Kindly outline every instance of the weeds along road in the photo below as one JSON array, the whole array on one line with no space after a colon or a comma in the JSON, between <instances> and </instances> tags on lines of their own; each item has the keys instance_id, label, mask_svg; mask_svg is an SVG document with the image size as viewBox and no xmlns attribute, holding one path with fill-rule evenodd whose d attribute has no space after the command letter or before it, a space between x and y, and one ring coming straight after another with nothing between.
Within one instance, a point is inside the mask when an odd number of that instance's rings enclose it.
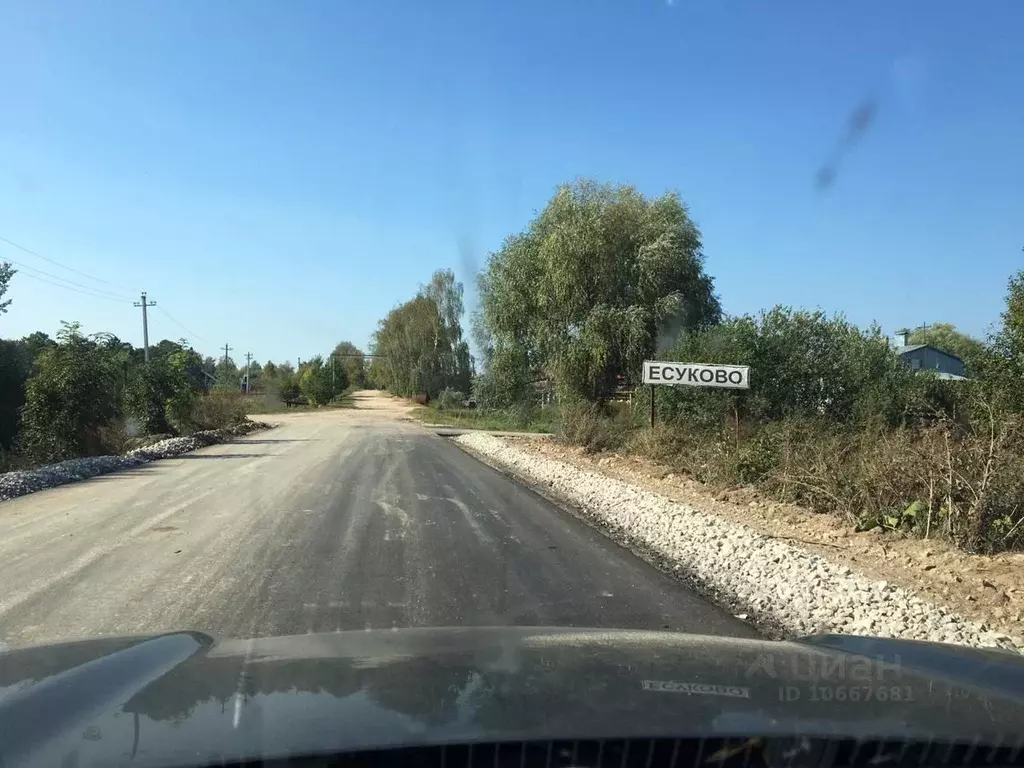
<instances>
[{"instance_id":1,"label":"weeds along road","mask_svg":"<svg viewBox=\"0 0 1024 768\"><path fill-rule=\"evenodd\" d=\"M0 644L18 646L106 635L140 634L185 629L238 638L369 628L469 625L543 625L670 629L751 637L752 630L574 518L419 425L401 419L405 406L379 392L358 393L356 409L274 415L275 429L185 455L0 503Z\"/></svg>"}]
</instances>

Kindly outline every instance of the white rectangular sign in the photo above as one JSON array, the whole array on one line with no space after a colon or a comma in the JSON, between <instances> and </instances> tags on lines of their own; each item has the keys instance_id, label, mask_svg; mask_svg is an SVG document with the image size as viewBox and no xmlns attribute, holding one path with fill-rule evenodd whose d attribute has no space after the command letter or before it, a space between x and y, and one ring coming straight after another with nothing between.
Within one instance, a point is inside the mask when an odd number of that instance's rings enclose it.
<instances>
[{"instance_id":1,"label":"white rectangular sign","mask_svg":"<svg viewBox=\"0 0 1024 768\"><path fill-rule=\"evenodd\" d=\"M749 366L652 361L643 361L643 384L662 384L745 389L749 389Z\"/></svg>"}]
</instances>

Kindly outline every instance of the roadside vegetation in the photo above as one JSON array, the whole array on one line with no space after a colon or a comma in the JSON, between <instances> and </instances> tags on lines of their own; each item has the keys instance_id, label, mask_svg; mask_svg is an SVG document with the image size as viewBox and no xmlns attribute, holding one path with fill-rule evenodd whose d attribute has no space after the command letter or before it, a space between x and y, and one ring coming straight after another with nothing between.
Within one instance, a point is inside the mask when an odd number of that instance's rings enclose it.
<instances>
[{"instance_id":1,"label":"roadside vegetation","mask_svg":"<svg viewBox=\"0 0 1024 768\"><path fill-rule=\"evenodd\" d=\"M714 487L754 486L770 496L843 517L860 530L879 528L909 536L943 538L972 553L1024 549L1024 346L1024 272L1011 276L999 327L988 339L974 339L941 322L912 333L911 344L929 344L962 357L968 381L953 381L906 368L879 327L859 328L841 316L777 306L752 315L726 316L705 267L700 233L678 195L646 198L633 188L578 181L562 186L523 231L509 236L478 274L479 309L471 320L480 359L468 388L461 356L461 285L446 314L428 289L383 320L374 347L391 355L390 369L371 365L371 381L402 396L426 395L432 405L419 416L434 423L502 429L554 428L562 439L590 450L642 454ZM654 389L656 425L650 428L651 390L639 384L643 359L751 365L751 389L744 391L661 386Z\"/></svg>"},{"instance_id":2,"label":"roadside vegetation","mask_svg":"<svg viewBox=\"0 0 1024 768\"><path fill-rule=\"evenodd\" d=\"M370 343L370 351L375 357L369 367L368 376L373 385L404 397L425 395L427 399L433 399L446 389L465 392L470 388L472 371L469 347L463 337L460 319L464 310L462 284L456 281L451 270L435 271L429 284L422 287L412 299L398 306L380 321Z\"/></svg>"},{"instance_id":3,"label":"roadside vegetation","mask_svg":"<svg viewBox=\"0 0 1024 768\"><path fill-rule=\"evenodd\" d=\"M505 408L499 409L487 409L463 407L464 398L460 398L457 405L444 405L442 397L425 407L412 412L412 416L423 423L460 428L520 432L553 433L557 431L559 426L560 410L555 406L528 407L520 409Z\"/></svg>"},{"instance_id":4,"label":"roadside vegetation","mask_svg":"<svg viewBox=\"0 0 1024 768\"><path fill-rule=\"evenodd\" d=\"M0 339L0 472L31 467L76 458L119 453L153 441L154 437L182 436L243 423L249 414L298 408L351 407L350 389L366 386L363 354L352 343L342 342L329 356L312 358L297 369L289 363L251 363L248 372L248 393L244 392L246 371L229 358L203 357L184 340L163 340L150 347L150 362L144 361L144 351L108 333L86 334L78 323L65 323L54 339L40 331L20 339ZM17 270L0 263L0 314L4 313L12 300L4 297Z\"/></svg>"},{"instance_id":5,"label":"roadside vegetation","mask_svg":"<svg viewBox=\"0 0 1024 768\"><path fill-rule=\"evenodd\" d=\"M700 232L677 194L648 198L633 188L582 180L563 185L524 230L506 238L477 275L479 306L470 323L479 358L473 361L463 332L463 287L449 270L436 271L427 285L383 317L371 341L372 362L348 341L299 365L252 362L247 373L230 358L203 357L184 340L158 342L145 363L142 350L109 334L86 334L77 323L66 324L54 339L40 332L15 340L0 340L0 470L120 451L146 435L183 435L237 423L248 414L351 405L350 391L370 385L429 405L417 417L432 423L503 430L554 431L564 440L592 452L613 450L647 456L713 487L753 486L774 498L843 517L859 530L882 529L909 536L946 538L969 553L1024 549L1024 272L1011 276L997 329L986 339L971 338L944 322L913 332L910 343L930 344L962 358L968 380L954 381L907 369L879 327L859 328L841 316L777 306L749 315L725 315L705 265ZM648 359L751 365L750 390L655 387L656 425L649 426L652 390L639 384L641 362ZM4 296L16 270L0 263L0 316L11 301Z\"/></svg>"}]
</instances>

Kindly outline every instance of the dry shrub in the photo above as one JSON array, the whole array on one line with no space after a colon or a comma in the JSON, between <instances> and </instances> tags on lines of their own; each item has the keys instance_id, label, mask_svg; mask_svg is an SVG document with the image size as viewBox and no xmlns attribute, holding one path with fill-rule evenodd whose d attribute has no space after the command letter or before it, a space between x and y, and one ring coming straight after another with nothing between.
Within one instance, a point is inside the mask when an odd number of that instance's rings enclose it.
<instances>
[{"instance_id":1,"label":"dry shrub","mask_svg":"<svg viewBox=\"0 0 1024 768\"><path fill-rule=\"evenodd\" d=\"M444 388L439 394L436 400L437 407L442 410L457 410L462 408L462 403L466 400L466 396L460 391L449 388Z\"/></svg>"},{"instance_id":2,"label":"dry shrub","mask_svg":"<svg viewBox=\"0 0 1024 768\"><path fill-rule=\"evenodd\" d=\"M95 429L98 455L115 455L123 453L128 449L129 436L123 423L117 422L100 426Z\"/></svg>"},{"instance_id":3,"label":"dry shrub","mask_svg":"<svg viewBox=\"0 0 1024 768\"><path fill-rule=\"evenodd\" d=\"M626 446L627 452L658 462L677 465L687 441L680 438L678 430L668 425L659 423L652 429L640 429L631 434Z\"/></svg>"},{"instance_id":4,"label":"dry shrub","mask_svg":"<svg viewBox=\"0 0 1024 768\"><path fill-rule=\"evenodd\" d=\"M938 489L931 506L935 507L945 535L965 550L989 552L1019 548L1024 542L1024 423L1021 416L991 412L976 421L972 432L952 423L942 425L941 442L936 438L931 454L939 456L938 469L927 476L927 480Z\"/></svg>"},{"instance_id":5,"label":"dry shrub","mask_svg":"<svg viewBox=\"0 0 1024 768\"><path fill-rule=\"evenodd\" d=\"M197 430L206 430L217 429L237 424L246 420L246 415L251 405L250 399L242 393L228 392L212 392L196 399L191 420L193 428Z\"/></svg>"},{"instance_id":6,"label":"dry shrub","mask_svg":"<svg viewBox=\"0 0 1024 768\"><path fill-rule=\"evenodd\" d=\"M657 423L655 427L639 429L630 434L625 450L665 464L703 483L718 487L734 485L738 482L736 475L734 444L731 434L722 430L700 429L669 423Z\"/></svg>"},{"instance_id":7,"label":"dry shrub","mask_svg":"<svg viewBox=\"0 0 1024 768\"><path fill-rule=\"evenodd\" d=\"M942 416L915 428L893 429L880 422L856 427L839 425L822 419L788 419L721 429L698 428L680 421L632 431L624 449L670 466L716 488L750 484L778 500L797 503L820 512L842 515L860 531L879 527L911 536L947 539L968 552L993 552L1024 547L1024 420L1017 415L984 411L967 425ZM563 424L568 423L566 438L594 449L614 427L614 422L592 409L574 409L563 413Z\"/></svg>"},{"instance_id":8,"label":"dry shrub","mask_svg":"<svg viewBox=\"0 0 1024 768\"><path fill-rule=\"evenodd\" d=\"M627 440L632 420L632 416L628 409L612 410L597 404L583 401L562 404L559 436L563 441L583 447L586 452L591 453L620 448Z\"/></svg>"},{"instance_id":9,"label":"dry shrub","mask_svg":"<svg viewBox=\"0 0 1024 768\"><path fill-rule=\"evenodd\" d=\"M769 468L754 483L777 498L797 502L820 511L844 514L860 531L880 527L916 536L946 538L967 551L990 552L1021 547L1024 542L1024 427L1019 416L993 414L971 427L944 418L924 427L893 430L878 426L839 431L826 425L783 423L769 442L761 434L740 449L748 452L751 445L771 443Z\"/></svg>"}]
</instances>

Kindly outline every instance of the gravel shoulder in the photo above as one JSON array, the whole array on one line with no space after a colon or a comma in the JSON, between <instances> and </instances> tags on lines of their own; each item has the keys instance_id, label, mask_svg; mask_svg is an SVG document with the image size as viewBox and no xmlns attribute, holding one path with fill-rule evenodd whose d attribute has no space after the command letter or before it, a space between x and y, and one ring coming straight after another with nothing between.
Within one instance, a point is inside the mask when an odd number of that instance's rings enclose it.
<instances>
[{"instance_id":1,"label":"gravel shoulder","mask_svg":"<svg viewBox=\"0 0 1024 768\"><path fill-rule=\"evenodd\" d=\"M550 441L520 440L483 435L456 436L455 442L572 506L614 538L660 560L714 599L766 627L790 636L826 632L944 641L980 647L1024 648L1015 603L1018 593L1001 579L1007 564L989 563L991 579L974 575L985 571L962 570L955 554L937 542L908 542L909 548L878 534L840 534L841 521L758 500L741 491L724 495L702 491L656 467L613 455L593 457ZM979 599L940 599L962 593L950 587L966 583L967 573L980 582L970 588L988 590L1001 596L985 606ZM924 589L914 575L938 572ZM938 581L949 572L949 584ZM974 610L956 610L961 603Z\"/></svg>"},{"instance_id":2,"label":"gravel shoulder","mask_svg":"<svg viewBox=\"0 0 1024 768\"><path fill-rule=\"evenodd\" d=\"M270 424L259 422L247 421L240 424L221 429L198 432L188 436L164 439L121 455L108 455L74 459L29 470L18 470L0 474L0 501L6 501L35 492L52 488L116 471L134 468L152 461L175 457L201 448L226 442L232 439L270 428Z\"/></svg>"},{"instance_id":3,"label":"gravel shoulder","mask_svg":"<svg viewBox=\"0 0 1024 768\"><path fill-rule=\"evenodd\" d=\"M926 540L891 535L879 529L857 533L850 522L832 515L819 514L796 505L778 503L745 486L717 492L694 480L674 474L669 467L644 458L610 453L588 455L582 449L553 442L512 442L540 455L632 483L676 501L693 506L766 535L788 541L876 581L885 580L937 605L1013 636L1024 637L1024 553L1007 553L991 556L969 555L940 540Z\"/></svg>"}]
</instances>

